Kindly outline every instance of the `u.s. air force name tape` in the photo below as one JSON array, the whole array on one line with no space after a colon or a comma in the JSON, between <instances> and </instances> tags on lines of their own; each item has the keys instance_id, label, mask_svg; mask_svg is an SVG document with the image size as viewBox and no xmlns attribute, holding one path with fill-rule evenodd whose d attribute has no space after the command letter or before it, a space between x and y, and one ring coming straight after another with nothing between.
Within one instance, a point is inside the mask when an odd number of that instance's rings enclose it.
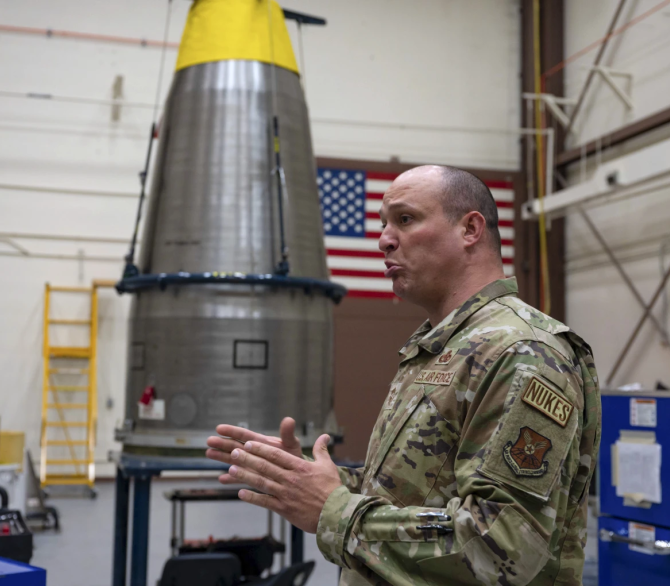
<instances>
[{"instance_id":1,"label":"u.s. air force name tape","mask_svg":"<svg viewBox=\"0 0 670 586\"><path fill-rule=\"evenodd\" d=\"M431 370L423 371L416 377L414 382L435 385L449 386L454 376L454 372L450 372Z\"/></svg>"}]
</instances>

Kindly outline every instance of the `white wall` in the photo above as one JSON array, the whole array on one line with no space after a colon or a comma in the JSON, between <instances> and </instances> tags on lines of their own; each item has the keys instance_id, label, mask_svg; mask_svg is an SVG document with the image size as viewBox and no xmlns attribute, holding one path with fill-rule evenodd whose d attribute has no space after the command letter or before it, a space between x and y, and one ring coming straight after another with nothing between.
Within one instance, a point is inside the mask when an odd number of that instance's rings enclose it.
<instances>
[{"instance_id":1,"label":"white wall","mask_svg":"<svg viewBox=\"0 0 670 586\"><path fill-rule=\"evenodd\" d=\"M567 270L567 304L568 322L592 344L602 380L607 376L643 311L613 266L609 263L582 218L574 214L568 217L566 238ZM609 87L597 79L590 88L572 145L581 144L670 106L670 7L666 7L613 39L605 54L603 65L633 74L632 91L635 110L628 112ZM659 282L662 246L667 248L665 267L670 263L670 192L666 189L623 202L609 204L590 211L591 218L624 263L624 267L646 300L650 299ZM636 381L651 389L658 379L670 384L670 350L651 324L647 323L613 382L615 386ZM566 55L571 55L604 35L619 0L597 0L589 2L566 0ZM595 50L566 67L566 95L572 97L578 94L587 72L584 68L591 64L596 54ZM604 160L621 155L670 136L670 129L665 128L611 150ZM658 4L655 0L630 0L618 22L622 25ZM571 169L572 183L581 181L581 169L579 163ZM660 301L654 313L661 320L662 314Z\"/></svg>"},{"instance_id":2,"label":"white wall","mask_svg":"<svg viewBox=\"0 0 670 586\"><path fill-rule=\"evenodd\" d=\"M304 27L306 93L312 116L315 151L317 155L448 163L478 167L516 169L519 162L516 136L503 131L519 127L519 37L518 0L373 0L361 1L287 0L285 6L328 18L327 28ZM134 220L139 171L144 161L152 110L123 107L120 121L113 123L109 106L0 97L0 232L129 238ZM25 430L29 447L37 454L41 405L41 343L44 282L61 285L88 285L93 278L118 278L122 262L57 260L8 256L16 253L8 244L0 243L0 412L3 428ZM131 102L154 103L162 50L156 48L0 32L0 91L34 92L99 99L110 98L115 75L124 77L124 98ZM0 3L0 24L162 40L167 0L27 0ZM128 301L106 290L101 299L99 390L100 412L97 459L102 464L113 447L112 429L122 416L125 370L125 342ZM122 259L127 245L13 239L31 252ZM174 0L169 41L179 41L190 1ZM161 100L166 96L177 53L171 48L167 53ZM11 189L7 185L59 188L63 194ZM128 197L67 194L72 189L114 192ZM297 51L296 25L288 23Z\"/></svg>"}]
</instances>

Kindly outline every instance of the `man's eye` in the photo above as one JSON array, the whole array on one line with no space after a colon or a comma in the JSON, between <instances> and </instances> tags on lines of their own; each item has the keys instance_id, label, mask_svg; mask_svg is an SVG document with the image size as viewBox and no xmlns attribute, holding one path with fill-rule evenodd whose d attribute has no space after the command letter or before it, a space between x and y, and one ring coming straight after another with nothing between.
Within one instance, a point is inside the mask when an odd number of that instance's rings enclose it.
<instances>
[{"instance_id":1,"label":"man's eye","mask_svg":"<svg viewBox=\"0 0 670 586\"><path fill-rule=\"evenodd\" d=\"M410 220L411 222L411 216L407 215L402 215L400 218L401 224L405 224L409 223Z\"/></svg>"},{"instance_id":2,"label":"man's eye","mask_svg":"<svg viewBox=\"0 0 670 586\"><path fill-rule=\"evenodd\" d=\"M382 223L381 226L382 226L382 230L386 227L386 223Z\"/></svg>"}]
</instances>

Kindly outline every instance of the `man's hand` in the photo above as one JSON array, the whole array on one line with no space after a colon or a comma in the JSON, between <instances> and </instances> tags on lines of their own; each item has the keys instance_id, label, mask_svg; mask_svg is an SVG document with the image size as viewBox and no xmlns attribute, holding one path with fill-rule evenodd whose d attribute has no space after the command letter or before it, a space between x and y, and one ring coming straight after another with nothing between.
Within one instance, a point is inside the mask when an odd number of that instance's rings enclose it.
<instances>
[{"instance_id":1,"label":"man's hand","mask_svg":"<svg viewBox=\"0 0 670 586\"><path fill-rule=\"evenodd\" d=\"M230 455L233 450L241 447L246 441L253 441L277 448L302 459L302 449L299 441L295 434L295 420L289 417L285 417L280 424L280 437L266 436L243 428L225 424L217 426L216 430L219 435L224 437L213 436L207 439L207 444L211 449L207 450L207 457L229 464L233 463Z\"/></svg>"},{"instance_id":2,"label":"man's hand","mask_svg":"<svg viewBox=\"0 0 670 586\"><path fill-rule=\"evenodd\" d=\"M239 493L240 500L263 507L279 514L295 526L309 533L316 533L320 515L324 505L331 492L342 484L337 469L328 452L329 435L322 435L316 440L313 450L314 462L309 462L284 450L257 441L249 441L231 451L230 457L233 464L228 473L218 477L221 484L236 484L243 483L259 490L264 494L242 489Z\"/></svg>"}]
</instances>

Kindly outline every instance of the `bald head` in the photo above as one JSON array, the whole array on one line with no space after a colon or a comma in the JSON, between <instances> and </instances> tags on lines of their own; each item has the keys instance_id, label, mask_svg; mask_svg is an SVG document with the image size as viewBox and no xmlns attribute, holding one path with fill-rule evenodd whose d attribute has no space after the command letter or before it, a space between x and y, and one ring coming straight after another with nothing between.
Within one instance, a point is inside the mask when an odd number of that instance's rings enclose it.
<instances>
[{"instance_id":1,"label":"bald head","mask_svg":"<svg viewBox=\"0 0 670 586\"><path fill-rule=\"evenodd\" d=\"M450 166L427 165L414 168L400 175L395 181L411 183L421 182L434 189L436 195L440 198L445 215L453 222L457 222L470 212L475 211L480 213L484 217L486 224L486 239L491 248L500 255L501 251L501 239L499 231L497 206L489 188L479 179L469 172Z\"/></svg>"}]
</instances>

